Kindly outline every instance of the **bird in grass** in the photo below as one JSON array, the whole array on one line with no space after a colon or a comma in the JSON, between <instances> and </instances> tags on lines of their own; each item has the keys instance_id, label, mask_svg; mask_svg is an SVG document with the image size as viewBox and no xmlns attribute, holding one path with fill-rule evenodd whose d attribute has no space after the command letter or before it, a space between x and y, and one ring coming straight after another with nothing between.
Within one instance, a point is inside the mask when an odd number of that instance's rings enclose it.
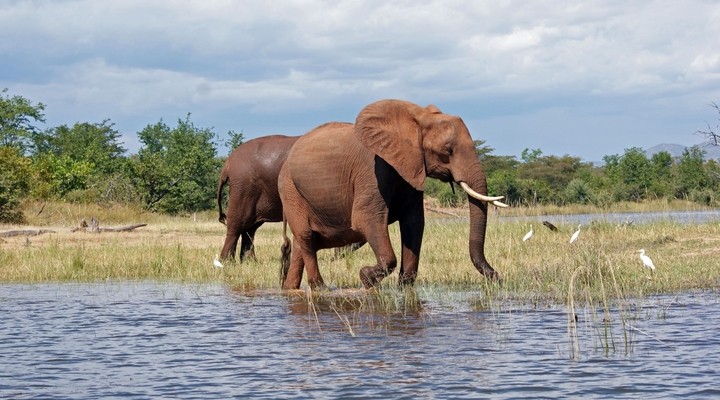
<instances>
[{"instance_id":1,"label":"bird in grass","mask_svg":"<svg viewBox=\"0 0 720 400\"><path fill-rule=\"evenodd\" d=\"M530 229L525 235L522 240L524 242L530 239L533 235L533 230L532 225L530 225Z\"/></svg>"},{"instance_id":2,"label":"bird in grass","mask_svg":"<svg viewBox=\"0 0 720 400\"><path fill-rule=\"evenodd\" d=\"M217 268L223 268L223 264L221 262L219 258L219 255L216 254L215 258L213 262L214 267Z\"/></svg>"},{"instance_id":3,"label":"bird in grass","mask_svg":"<svg viewBox=\"0 0 720 400\"><path fill-rule=\"evenodd\" d=\"M555 232L559 231L558 230L558 228L554 225L548 221L544 221L541 223L552 231Z\"/></svg>"},{"instance_id":4,"label":"bird in grass","mask_svg":"<svg viewBox=\"0 0 720 400\"><path fill-rule=\"evenodd\" d=\"M649 269L653 274L655 269L656 268L653 262L649 256L645 255L645 250L643 249L639 249L640 257L644 267Z\"/></svg>"},{"instance_id":5,"label":"bird in grass","mask_svg":"<svg viewBox=\"0 0 720 400\"><path fill-rule=\"evenodd\" d=\"M578 238L580 233L581 223L580 225L579 223L578 228L573 234L570 239L569 243L574 243Z\"/></svg>"}]
</instances>

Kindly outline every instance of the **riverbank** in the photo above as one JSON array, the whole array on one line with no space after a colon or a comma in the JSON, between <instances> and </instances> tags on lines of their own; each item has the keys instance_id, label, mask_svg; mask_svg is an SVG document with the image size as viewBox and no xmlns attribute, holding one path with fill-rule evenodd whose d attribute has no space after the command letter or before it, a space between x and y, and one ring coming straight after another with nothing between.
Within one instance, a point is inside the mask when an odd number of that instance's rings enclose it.
<instances>
[{"instance_id":1,"label":"riverbank","mask_svg":"<svg viewBox=\"0 0 720 400\"><path fill-rule=\"evenodd\" d=\"M578 225L559 223L557 233L541 225L533 225L534 236L525 243L521 240L530 227L526 221L491 217L486 240L486 257L503 278L500 284L487 281L471 265L467 251L468 226L465 220L467 209L452 210L460 217L428 212L417 285L425 288L444 287L485 291L488 301L512 299L565 301L569 294L594 301L610 298L716 288L720 285L720 222L683 224L667 220L636 224L619 224L597 221L582 227L578 241L570 245L569 238ZM273 289L278 287L279 249L282 242L281 223L267 224L258 231L256 238L257 262L227 263L222 269L213 267L213 260L224 242L225 227L216 221L216 214L209 212L181 217L169 217L117 208L103 209L97 206L76 206L47 204L31 226L0 226L0 230L41 228L55 231L35 236L4 237L0 243L0 282L87 282L109 280L164 280L178 282L219 282L243 289ZM366 246L343 258L335 258L332 251L324 250L318 255L325 283L333 287L360 287L358 272L362 266L374 263L374 257L370 249ZM102 228L144 223L148 225L128 232L105 232L73 231L80 219L89 220L94 215ZM643 268L638 252L642 247L653 260L658 268L653 272ZM397 225L390 226L396 255L400 249ZM397 281L396 272L384 280L384 286L394 287Z\"/></svg>"}]
</instances>

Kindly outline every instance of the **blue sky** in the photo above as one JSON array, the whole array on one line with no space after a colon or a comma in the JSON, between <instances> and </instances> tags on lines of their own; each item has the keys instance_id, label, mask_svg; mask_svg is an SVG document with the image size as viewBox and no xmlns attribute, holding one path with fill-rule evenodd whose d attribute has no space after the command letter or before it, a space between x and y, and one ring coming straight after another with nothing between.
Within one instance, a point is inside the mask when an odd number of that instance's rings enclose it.
<instances>
[{"instance_id":1,"label":"blue sky","mask_svg":"<svg viewBox=\"0 0 720 400\"><path fill-rule=\"evenodd\" d=\"M273 133L300 134L328 121L352 121L363 106L381 98L400 98L424 105L433 103L445 112L463 117L475 139L484 139L498 154L519 156L523 148L540 148L544 154L570 154L591 162L634 146L647 148L660 143L697 144L704 140L693 132L716 125L719 115L707 104L720 101L720 3L716 1L469 1L464 0L360 1L212 1L126 0L120 1L0 0L0 87L46 105L47 126L111 119L131 153L138 150L137 131L162 119L172 125L190 111L195 125L212 128L223 136L228 130L243 131L247 139Z\"/></svg>"}]
</instances>

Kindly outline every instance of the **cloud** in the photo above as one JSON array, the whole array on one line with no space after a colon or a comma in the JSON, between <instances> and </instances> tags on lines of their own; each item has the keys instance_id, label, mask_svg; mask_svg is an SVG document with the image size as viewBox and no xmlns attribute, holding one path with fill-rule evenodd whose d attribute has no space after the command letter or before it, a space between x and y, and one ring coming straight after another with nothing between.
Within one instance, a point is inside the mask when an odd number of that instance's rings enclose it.
<instances>
[{"instance_id":1,"label":"cloud","mask_svg":"<svg viewBox=\"0 0 720 400\"><path fill-rule=\"evenodd\" d=\"M495 2L437 1L360 1L292 0L280 2L240 1L143 1L101 2L85 0L3 2L0 6L0 55L8 64L0 73L0 86L44 103L62 115L75 118L112 118L119 125L151 116L182 115L189 111L217 119L216 126L230 125L227 110L234 110L233 123L266 120L290 124L304 112L329 119L352 114L362 105L382 97L399 97L422 103L447 104L461 112L486 107L477 115L524 117L537 121L539 115L553 116L558 108L571 112L579 106L620 113L629 108L624 102L644 102L664 113L679 113L720 98L720 5L710 1L668 2L664 1L626 2L611 0L583 3L504 1Z\"/></svg>"}]
</instances>

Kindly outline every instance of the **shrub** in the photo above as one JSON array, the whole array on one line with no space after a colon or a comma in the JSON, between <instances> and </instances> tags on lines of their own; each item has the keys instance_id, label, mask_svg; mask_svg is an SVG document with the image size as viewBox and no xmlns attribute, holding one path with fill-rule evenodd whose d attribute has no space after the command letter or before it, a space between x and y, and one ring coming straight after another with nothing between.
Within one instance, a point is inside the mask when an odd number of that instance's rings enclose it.
<instances>
[{"instance_id":1,"label":"shrub","mask_svg":"<svg viewBox=\"0 0 720 400\"><path fill-rule=\"evenodd\" d=\"M570 181L563 192L563 198L566 203L589 204L594 202L594 194L592 189L588 183L581 179L577 178Z\"/></svg>"}]
</instances>

